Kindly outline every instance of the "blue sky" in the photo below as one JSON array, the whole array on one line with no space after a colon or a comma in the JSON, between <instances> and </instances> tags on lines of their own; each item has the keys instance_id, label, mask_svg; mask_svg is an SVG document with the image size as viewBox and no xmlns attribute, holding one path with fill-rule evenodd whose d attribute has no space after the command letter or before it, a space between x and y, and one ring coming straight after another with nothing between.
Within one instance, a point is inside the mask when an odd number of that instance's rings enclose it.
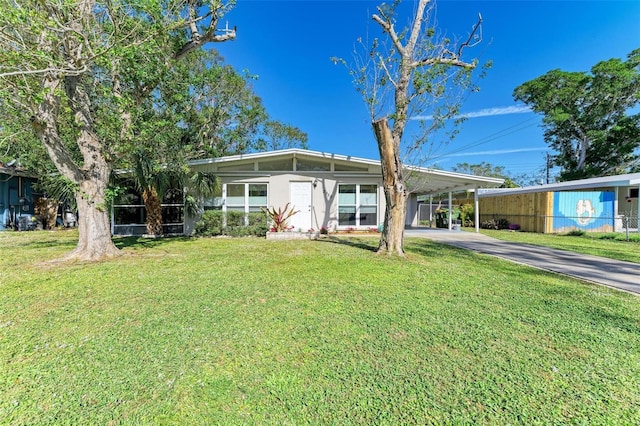
<instances>
[{"instance_id":1,"label":"blue sky","mask_svg":"<svg viewBox=\"0 0 640 426\"><path fill-rule=\"evenodd\" d=\"M479 82L481 92L470 95L461 110L473 116L465 121L457 138L443 146L436 140L437 149L429 164L447 170L461 162L475 164L484 161L504 168L512 174L535 174L542 177L547 149L540 127L540 116L526 110L512 98L514 88L553 69L572 71L587 71L598 62L612 58L623 58L634 49L640 47L640 1L560 1L552 0L524 1L438 0L436 14L437 28L451 35L466 37L480 12L483 17L483 43L470 51L470 56L494 62L486 77ZM309 148L314 150L374 159L379 157L365 104L354 88L346 68L331 61L330 57L341 57L350 62L356 39L378 29L370 17L380 2L361 0L346 1L330 0L237 0L236 7L222 19L231 26L237 26L237 40L214 46L230 65L258 76L253 88L273 118L298 127L309 134ZM403 7L410 11L413 0L404 0ZM408 16L397 20L406 23Z\"/></svg>"}]
</instances>

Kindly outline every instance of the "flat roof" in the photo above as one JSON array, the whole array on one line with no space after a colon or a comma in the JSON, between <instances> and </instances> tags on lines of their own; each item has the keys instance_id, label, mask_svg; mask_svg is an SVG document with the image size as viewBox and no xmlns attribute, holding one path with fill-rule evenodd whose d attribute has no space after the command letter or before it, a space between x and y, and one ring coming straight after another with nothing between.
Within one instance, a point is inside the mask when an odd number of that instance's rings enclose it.
<instances>
[{"instance_id":1,"label":"flat roof","mask_svg":"<svg viewBox=\"0 0 640 426\"><path fill-rule=\"evenodd\" d=\"M479 197L498 196L538 192L570 191L614 187L640 186L640 173L634 173L632 174L627 174L586 179L562 182L533 186L518 188L495 188L479 190Z\"/></svg>"},{"instance_id":2,"label":"flat roof","mask_svg":"<svg viewBox=\"0 0 640 426\"><path fill-rule=\"evenodd\" d=\"M23 177L36 178L36 176L22 169L17 169L14 167L6 167L0 166L0 173L12 176Z\"/></svg>"}]
</instances>

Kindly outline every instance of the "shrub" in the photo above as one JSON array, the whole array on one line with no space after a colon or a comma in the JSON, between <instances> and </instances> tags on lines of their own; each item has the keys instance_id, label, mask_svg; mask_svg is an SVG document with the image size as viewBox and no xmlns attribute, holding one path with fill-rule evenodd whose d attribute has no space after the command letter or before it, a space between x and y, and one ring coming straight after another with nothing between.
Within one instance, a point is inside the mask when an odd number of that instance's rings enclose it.
<instances>
[{"instance_id":1,"label":"shrub","mask_svg":"<svg viewBox=\"0 0 640 426\"><path fill-rule=\"evenodd\" d=\"M233 228L243 226L245 226L245 213L237 211L226 211L226 228Z\"/></svg>"},{"instance_id":2,"label":"shrub","mask_svg":"<svg viewBox=\"0 0 640 426\"><path fill-rule=\"evenodd\" d=\"M586 234L587 233L583 230L577 229L573 229L565 234L568 236L585 236Z\"/></svg>"},{"instance_id":3,"label":"shrub","mask_svg":"<svg viewBox=\"0 0 640 426\"><path fill-rule=\"evenodd\" d=\"M481 222L480 227L484 229L492 229L497 230L508 229L510 224L508 220L504 218L503 218L498 219L494 218L492 219Z\"/></svg>"},{"instance_id":4,"label":"shrub","mask_svg":"<svg viewBox=\"0 0 640 426\"><path fill-rule=\"evenodd\" d=\"M475 217L475 207L471 204L463 204L460 209L459 218L464 226L473 226L474 221Z\"/></svg>"},{"instance_id":5,"label":"shrub","mask_svg":"<svg viewBox=\"0 0 640 426\"><path fill-rule=\"evenodd\" d=\"M223 212L220 210L206 210L202 216L200 221L197 222L195 226L195 234L198 236L217 236L223 234Z\"/></svg>"},{"instance_id":6,"label":"shrub","mask_svg":"<svg viewBox=\"0 0 640 426\"><path fill-rule=\"evenodd\" d=\"M246 236L265 236L268 229L267 219L264 213L257 212L248 214L248 225L245 225L245 213L236 211L228 211L226 214L226 226L223 226L224 222L224 213L220 210L206 210L200 221L196 222L195 233L198 236L213 236L226 235L235 237Z\"/></svg>"}]
</instances>

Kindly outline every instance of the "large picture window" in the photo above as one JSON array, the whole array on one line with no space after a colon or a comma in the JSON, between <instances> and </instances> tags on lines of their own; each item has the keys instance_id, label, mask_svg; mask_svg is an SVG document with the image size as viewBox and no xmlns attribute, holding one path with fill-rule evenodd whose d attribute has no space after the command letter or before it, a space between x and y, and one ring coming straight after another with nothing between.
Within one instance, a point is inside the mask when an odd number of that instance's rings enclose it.
<instances>
[{"instance_id":1,"label":"large picture window","mask_svg":"<svg viewBox=\"0 0 640 426\"><path fill-rule=\"evenodd\" d=\"M265 183L231 183L222 185L219 193L215 193L212 199L206 200L204 204L205 210L210 209L220 209L224 211L234 211L241 212L246 214L260 212L262 207L268 207L268 185Z\"/></svg>"},{"instance_id":2,"label":"large picture window","mask_svg":"<svg viewBox=\"0 0 640 426\"><path fill-rule=\"evenodd\" d=\"M378 220L377 216L378 206L378 190L377 185L339 184L338 211L338 225L347 227L351 226L355 227L372 226L377 226Z\"/></svg>"}]
</instances>

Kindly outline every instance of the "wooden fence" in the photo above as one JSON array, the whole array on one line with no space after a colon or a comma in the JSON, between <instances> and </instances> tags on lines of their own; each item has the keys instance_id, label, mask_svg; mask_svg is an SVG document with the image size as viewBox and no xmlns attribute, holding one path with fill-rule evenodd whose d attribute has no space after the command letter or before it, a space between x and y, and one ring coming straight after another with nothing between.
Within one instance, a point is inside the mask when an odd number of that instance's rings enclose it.
<instances>
[{"instance_id":1,"label":"wooden fence","mask_svg":"<svg viewBox=\"0 0 640 426\"><path fill-rule=\"evenodd\" d=\"M544 219L553 215L553 192L536 192L532 193L517 194L498 196L486 196L479 199L479 204L480 222L492 219L506 219L512 224L519 224L521 230L528 232L548 233L552 232L552 222ZM474 199L464 198L466 199L455 199L454 204L474 204Z\"/></svg>"}]
</instances>

